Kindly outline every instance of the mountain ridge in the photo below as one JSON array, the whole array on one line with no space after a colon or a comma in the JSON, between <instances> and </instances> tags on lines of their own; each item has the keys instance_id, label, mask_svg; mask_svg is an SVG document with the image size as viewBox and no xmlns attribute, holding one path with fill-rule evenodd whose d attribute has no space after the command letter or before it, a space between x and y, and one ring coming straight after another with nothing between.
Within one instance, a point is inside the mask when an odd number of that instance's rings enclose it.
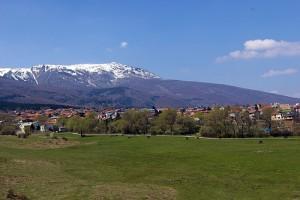
<instances>
[{"instance_id":1,"label":"mountain ridge","mask_svg":"<svg viewBox=\"0 0 300 200\"><path fill-rule=\"evenodd\" d=\"M98 64L81 64L61 65L45 64L35 65L31 67L11 68L6 67L2 68L0 66L0 77L16 80L30 82L35 82L38 86L39 82L38 78L39 79L43 74L48 73L64 73L72 76L91 75L103 75L110 76L111 81L118 79L135 77L136 78L150 79L151 78L160 78L160 77L148 71L138 67L134 67L114 62L110 63ZM93 83L87 82L92 86L93 86Z\"/></svg>"},{"instance_id":2,"label":"mountain ridge","mask_svg":"<svg viewBox=\"0 0 300 200\"><path fill-rule=\"evenodd\" d=\"M99 106L103 107L107 106L130 107L147 107L154 105L164 107L178 107L223 104L243 104L266 103L278 102L283 103L293 103L300 102L300 99L265 92L221 84L198 82L192 81L166 80L144 69L113 62L104 64L86 64L64 65L37 65L30 68L8 69L10 68L0 68L0 101L5 101L19 103L38 103L81 106Z\"/></svg>"}]
</instances>

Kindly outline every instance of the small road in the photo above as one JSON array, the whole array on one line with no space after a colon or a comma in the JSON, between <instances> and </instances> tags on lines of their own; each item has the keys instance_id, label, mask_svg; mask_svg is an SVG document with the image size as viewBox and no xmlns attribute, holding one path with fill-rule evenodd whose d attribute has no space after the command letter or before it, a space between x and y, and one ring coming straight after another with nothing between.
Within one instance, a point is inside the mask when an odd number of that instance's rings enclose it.
<instances>
[{"instance_id":1,"label":"small road","mask_svg":"<svg viewBox=\"0 0 300 200\"><path fill-rule=\"evenodd\" d=\"M203 139L214 140L264 140L268 139L269 140L280 139L284 140L291 139L296 140L300 139L300 137L290 137L286 138L282 137L273 137L255 138L218 138L206 137L191 135L153 135L147 134L143 135L133 134L83 134L86 136L111 136L111 137L115 136L119 136L136 137L145 137L149 136L154 137L168 137L187 138ZM76 133L72 133L72 134L81 136L79 135L81 134Z\"/></svg>"}]
</instances>

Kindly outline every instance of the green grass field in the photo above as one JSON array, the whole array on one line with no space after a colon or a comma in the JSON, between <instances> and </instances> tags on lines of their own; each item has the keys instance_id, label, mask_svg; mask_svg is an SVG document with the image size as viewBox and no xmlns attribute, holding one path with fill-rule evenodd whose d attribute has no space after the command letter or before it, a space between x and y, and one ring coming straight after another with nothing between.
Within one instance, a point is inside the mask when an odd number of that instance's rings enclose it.
<instances>
[{"instance_id":1,"label":"green grass field","mask_svg":"<svg viewBox=\"0 0 300 200\"><path fill-rule=\"evenodd\" d=\"M145 137L136 137L128 138L124 136L98 136L81 138L76 135L63 135L69 139L67 141L60 139L50 139L45 136L31 136L27 139L21 139L11 136L0 136L0 198L5 199L8 190L13 189L15 193L25 195L30 199L300 199L300 139L264 139L263 144L259 144L257 139L189 139L174 137L165 137L153 136L149 139Z\"/></svg>"}]
</instances>

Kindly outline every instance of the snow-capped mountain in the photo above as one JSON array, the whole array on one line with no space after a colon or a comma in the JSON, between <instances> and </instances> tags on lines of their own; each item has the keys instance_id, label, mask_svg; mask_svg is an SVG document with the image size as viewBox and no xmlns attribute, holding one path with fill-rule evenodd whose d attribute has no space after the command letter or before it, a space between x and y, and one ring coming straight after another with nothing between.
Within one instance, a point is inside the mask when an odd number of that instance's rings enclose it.
<instances>
[{"instance_id":1,"label":"snow-capped mountain","mask_svg":"<svg viewBox=\"0 0 300 200\"><path fill-rule=\"evenodd\" d=\"M266 103L276 102L287 103L292 103L299 102L299 99L273 94L231 86L226 85L186 81L169 80L165 80L148 71L141 69L113 62L106 64L47 65L38 65L27 68L0 68L0 107L11 103L32 104L46 104L67 105L104 107L108 106L125 107L150 107L154 105L161 107L179 107L220 104L243 104Z\"/></svg>"},{"instance_id":2,"label":"snow-capped mountain","mask_svg":"<svg viewBox=\"0 0 300 200\"><path fill-rule=\"evenodd\" d=\"M16 80L21 80L26 81L32 78L33 78L33 74L30 68L0 68L0 77L8 78Z\"/></svg>"},{"instance_id":3,"label":"snow-capped mountain","mask_svg":"<svg viewBox=\"0 0 300 200\"><path fill-rule=\"evenodd\" d=\"M48 83L66 82L88 86L92 86L96 87L105 84L112 84L117 81L123 79L137 78L144 79L155 79L160 77L146 70L118 63L112 62L113 63L101 64L85 64L63 65L52 65L48 64L40 65L33 66L29 68L0 68L0 77L13 80L20 81L31 82L37 84L37 85L45 83L50 84Z\"/></svg>"}]
</instances>

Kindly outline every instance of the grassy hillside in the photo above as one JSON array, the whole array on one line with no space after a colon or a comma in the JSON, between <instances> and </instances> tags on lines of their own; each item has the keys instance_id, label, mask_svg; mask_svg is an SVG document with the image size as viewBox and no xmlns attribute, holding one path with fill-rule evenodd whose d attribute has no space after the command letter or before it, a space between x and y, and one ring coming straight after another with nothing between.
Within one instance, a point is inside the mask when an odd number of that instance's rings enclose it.
<instances>
[{"instance_id":1,"label":"grassy hillside","mask_svg":"<svg viewBox=\"0 0 300 200\"><path fill-rule=\"evenodd\" d=\"M32 136L27 139L20 139L10 136L0 136L0 199L5 198L8 190L13 189L15 193L25 195L31 199L300 199L300 139L265 139L261 145L256 139L190 139L171 137L136 137L128 138L124 136L99 136L80 138L75 135L64 135L68 140L63 140L61 135L58 139L51 139L44 136Z\"/></svg>"}]
</instances>

